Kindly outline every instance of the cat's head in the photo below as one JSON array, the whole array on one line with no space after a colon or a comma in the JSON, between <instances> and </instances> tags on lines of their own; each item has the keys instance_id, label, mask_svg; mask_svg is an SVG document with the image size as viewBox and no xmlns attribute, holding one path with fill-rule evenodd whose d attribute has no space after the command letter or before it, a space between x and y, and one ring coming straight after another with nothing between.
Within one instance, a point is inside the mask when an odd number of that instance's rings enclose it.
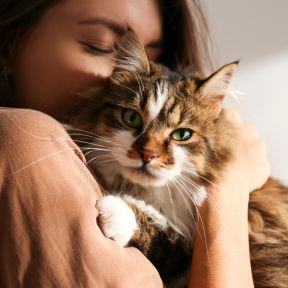
<instances>
[{"instance_id":1,"label":"cat's head","mask_svg":"<svg viewBox=\"0 0 288 288\"><path fill-rule=\"evenodd\" d=\"M125 34L120 44L116 57L115 69L110 81L101 87L89 92L86 96L86 100L80 105L77 121L74 122L74 126L87 130L97 135L89 152L94 158L95 166L105 178L118 174L134 183L144 186L162 186L172 181L181 181L181 177L190 176L199 182L203 180L212 181L218 175L230 156L233 129L223 117L222 108L222 103L225 96L233 73L238 63L229 64L223 67L206 79L198 79L191 75L184 75L172 72L164 66L149 62L144 49L134 32L130 31Z\"/></svg>"}]
</instances>

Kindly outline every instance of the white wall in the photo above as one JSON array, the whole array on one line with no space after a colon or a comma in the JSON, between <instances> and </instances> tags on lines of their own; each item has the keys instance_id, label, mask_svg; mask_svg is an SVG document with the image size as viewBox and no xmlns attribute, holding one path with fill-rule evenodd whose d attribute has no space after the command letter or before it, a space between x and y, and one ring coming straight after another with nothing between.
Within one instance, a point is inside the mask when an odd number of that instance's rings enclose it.
<instances>
[{"instance_id":1,"label":"white wall","mask_svg":"<svg viewBox=\"0 0 288 288\"><path fill-rule=\"evenodd\" d=\"M288 184L288 0L204 0L210 24L216 57L218 66L240 59L240 65L233 82L233 86L244 93L240 97L240 102L231 104L234 108L238 108L246 121L253 123L259 128L260 135L267 145L268 151L268 156L272 166L272 175L282 180Z\"/></svg>"}]
</instances>

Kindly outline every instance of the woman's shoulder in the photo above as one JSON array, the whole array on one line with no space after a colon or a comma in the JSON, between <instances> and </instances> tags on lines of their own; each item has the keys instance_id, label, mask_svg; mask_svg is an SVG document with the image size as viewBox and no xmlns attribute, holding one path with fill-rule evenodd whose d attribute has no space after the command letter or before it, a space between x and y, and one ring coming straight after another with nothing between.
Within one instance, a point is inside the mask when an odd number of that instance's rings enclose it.
<instances>
[{"instance_id":1,"label":"woman's shoulder","mask_svg":"<svg viewBox=\"0 0 288 288\"><path fill-rule=\"evenodd\" d=\"M33 134L46 135L53 131L52 135L61 134L67 134L66 133L62 125L57 120L46 114L42 112L30 109L18 108L4 107L0 107L0 138L12 136L14 137L21 132L25 131L27 135L32 133Z\"/></svg>"}]
</instances>

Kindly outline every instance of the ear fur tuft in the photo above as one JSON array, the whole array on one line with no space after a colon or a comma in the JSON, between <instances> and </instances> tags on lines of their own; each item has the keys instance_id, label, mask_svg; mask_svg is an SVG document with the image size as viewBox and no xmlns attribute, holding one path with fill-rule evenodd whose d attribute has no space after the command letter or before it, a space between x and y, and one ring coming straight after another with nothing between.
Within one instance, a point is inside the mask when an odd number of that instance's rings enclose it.
<instances>
[{"instance_id":1,"label":"ear fur tuft","mask_svg":"<svg viewBox=\"0 0 288 288\"><path fill-rule=\"evenodd\" d=\"M129 73L150 74L150 69L149 62L146 54L145 49L140 40L136 34L133 30L128 30L125 34L120 41L116 54L115 61L115 65L112 77L115 75L119 76L123 73L131 72Z\"/></svg>"},{"instance_id":2,"label":"ear fur tuft","mask_svg":"<svg viewBox=\"0 0 288 288\"><path fill-rule=\"evenodd\" d=\"M229 86L233 75L235 71L239 64L239 61L236 61L229 64L225 65L214 73L211 76L204 80L197 93L200 95L200 101L203 101L214 106L218 113L222 108L222 103L226 95L227 95Z\"/></svg>"}]
</instances>

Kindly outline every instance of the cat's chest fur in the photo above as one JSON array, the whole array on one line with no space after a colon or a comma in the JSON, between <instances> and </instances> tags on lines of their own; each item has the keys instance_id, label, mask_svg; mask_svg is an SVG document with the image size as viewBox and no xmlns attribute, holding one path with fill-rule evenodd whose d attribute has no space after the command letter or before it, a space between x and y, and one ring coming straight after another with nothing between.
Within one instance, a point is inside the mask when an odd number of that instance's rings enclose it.
<instances>
[{"instance_id":1,"label":"cat's chest fur","mask_svg":"<svg viewBox=\"0 0 288 288\"><path fill-rule=\"evenodd\" d=\"M207 193L204 187L190 185L188 176L184 176L186 181L181 180L171 181L165 185L160 187L156 187L150 186L144 187L140 185L136 184L120 175L119 172L120 167L115 167L118 165L105 165L101 164L101 174L103 175L108 192L117 195L130 195L137 199L142 200L149 205L153 206L158 211L166 218L166 220L190 241L194 238L194 233L197 216L198 218L197 206L199 207L203 201L207 197Z\"/></svg>"}]
</instances>

